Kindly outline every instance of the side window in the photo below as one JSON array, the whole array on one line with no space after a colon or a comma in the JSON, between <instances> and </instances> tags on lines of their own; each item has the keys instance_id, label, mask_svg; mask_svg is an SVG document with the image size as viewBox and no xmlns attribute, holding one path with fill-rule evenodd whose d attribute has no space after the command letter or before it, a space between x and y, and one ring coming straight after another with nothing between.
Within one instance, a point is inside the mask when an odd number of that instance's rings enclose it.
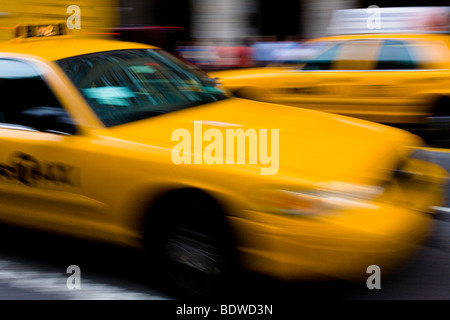
<instances>
[{"instance_id":1,"label":"side window","mask_svg":"<svg viewBox=\"0 0 450 320\"><path fill-rule=\"evenodd\" d=\"M444 41L440 40L431 40L422 38L420 41L412 41L407 45L411 49L411 53L414 61L416 62L417 68L424 69L448 69L450 66L450 52L449 48Z\"/></svg>"},{"instance_id":2,"label":"side window","mask_svg":"<svg viewBox=\"0 0 450 320\"><path fill-rule=\"evenodd\" d=\"M303 70L330 70L334 59L338 52L342 44L343 43L338 43L336 44L327 48L315 57L308 60L307 61L305 65L302 69Z\"/></svg>"},{"instance_id":3,"label":"side window","mask_svg":"<svg viewBox=\"0 0 450 320\"><path fill-rule=\"evenodd\" d=\"M378 51L380 47L381 40L377 39L359 39L355 40L351 40L347 41L343 44L341 49L334 62L332 68L334 70L347 70L351 71L362 70L369 70L373 69L377 55Z\"/></svg>"},{"instance_id":4,"label":"side window","mask_svg":"<svg viewBox=\"0 0 450 320\"><path fill-rule=\"evenodd\" d=\"M10 128L25 129L44 130L42 122L48 122L50 118L48 117L49 113L61 116L68 116L38 70L28 63L11 59L0 59L0 124Z\"/></svg>"},{"instance_id":5,"label":"side window","mask_svg":"<svg viewBox=\"0 0 450 320\"><path fill-rule=\"evenodd\" d=\"M385 40L380 51L376 67L375 69L380 70L386 70L417 69L418 68L412 57L409 49L404 42L395 40Z\"/></svg>"}]
</instances>

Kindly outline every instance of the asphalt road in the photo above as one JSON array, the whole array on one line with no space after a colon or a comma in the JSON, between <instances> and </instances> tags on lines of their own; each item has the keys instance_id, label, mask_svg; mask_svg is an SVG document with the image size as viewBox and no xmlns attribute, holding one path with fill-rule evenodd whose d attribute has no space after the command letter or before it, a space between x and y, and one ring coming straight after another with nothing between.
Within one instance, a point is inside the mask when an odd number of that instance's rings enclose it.
<instances>
[{"instance_id":1,"label":"asphalt road","mask_svg":"<svg viewBox=\"0 0 450 320\"><path fill-rule=\"evenodd\" d=\"M130 250L68 239L4 226L0 226L0 300L169 300L176 299L154 283L146 268L141 254ZM256 277L248 282L244 288L237 288L236 296L252 296L254 301L260 298L266 302L272 299L335 299L353 300L358 299L409 300L450 299L450 208L448 213L443 211L437 214L434 229L429 239L412 259L397 273L386 278L381 275L381 289L368 289L365 284L333 283L306 283L287 284ZM450 152L429 151L434 160L450 172ZM68 284L78 283L71 278L72 273L66 271L71 264L80 267L80 289L69 289ZM450 200L450 187L446 194Z\"/></svg>"}]
</instances>

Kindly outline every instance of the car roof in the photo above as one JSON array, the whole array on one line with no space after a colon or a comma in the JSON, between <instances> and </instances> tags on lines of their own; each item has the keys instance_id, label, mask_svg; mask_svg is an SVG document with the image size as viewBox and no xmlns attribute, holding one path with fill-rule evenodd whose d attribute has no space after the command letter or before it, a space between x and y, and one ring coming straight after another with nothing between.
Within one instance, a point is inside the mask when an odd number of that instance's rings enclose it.
<instances>
[{"instance_id":1,"label":"car roof","mask_svg":"<svg viewBox=\"0 0 450 320\"><path fill-rule=\"evenodd\" d=\"M157 47L146 45L146 44L122 41L114 40L76 38L69 36L60 36L60 37L32 39L13 39L9 41L4 41L0 42L0 53L13 53L37 56L45 60L54 61L70 57L92 53L116 50L137 49L157 49Z\"/></svg>"}]
</instances>

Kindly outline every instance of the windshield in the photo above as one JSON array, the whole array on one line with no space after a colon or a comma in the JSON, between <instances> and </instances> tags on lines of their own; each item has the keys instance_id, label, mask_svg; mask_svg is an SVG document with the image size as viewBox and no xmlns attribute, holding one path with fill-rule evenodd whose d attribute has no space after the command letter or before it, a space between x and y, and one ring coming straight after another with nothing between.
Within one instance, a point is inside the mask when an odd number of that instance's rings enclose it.
<instances>
[{"instance_id":1,"label":"windshield","mask_svg":"<svg viewBox=\"0 0 450 320\"><path fill-rule=\"evenodd\" d=\"M225 99L228 97L223 90L217 87L215 81L199 70L185 63L160 49L138 49L134 50L122 50L97 53L67 58L57 61L58 65L62 68L78 89L103 123L108 127L139 120L187 108Z\"/></svg>"}]
</instances>

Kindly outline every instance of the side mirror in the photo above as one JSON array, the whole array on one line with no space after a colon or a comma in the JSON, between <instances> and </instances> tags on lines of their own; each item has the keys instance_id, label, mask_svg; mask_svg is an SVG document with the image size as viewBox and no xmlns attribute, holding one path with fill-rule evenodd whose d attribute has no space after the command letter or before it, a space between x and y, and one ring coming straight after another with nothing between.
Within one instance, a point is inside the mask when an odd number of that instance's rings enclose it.
<instances>
[{"instance_id":1,"label":"side mirror","mask_svg":"<svg viewBox=\"0 0 450 320\"><path fill-rule=\"evenodd\" d=\"M21 112L21 116L23 121L23 124L44 132L51 132L61 134L72 135L76 133L76 127L74 123L69 115L63 108L53 107L46 107L36 107L25 110Z\"/></svg>"},{"instance_id":2,"label":"side mirror","mask_svg":"<svg viewBox=\"0 0 450 320\"><path fill-rule=\"evenodd\" d=\"M237 97L245 99L255 100L258 101L263 101L264 99L263 98L265 94L265 92L262 88L258 87L250 86L245 86L247 87L242 87L237 89L233 91L233 94Z\"/></svg>"}]
</instances>

